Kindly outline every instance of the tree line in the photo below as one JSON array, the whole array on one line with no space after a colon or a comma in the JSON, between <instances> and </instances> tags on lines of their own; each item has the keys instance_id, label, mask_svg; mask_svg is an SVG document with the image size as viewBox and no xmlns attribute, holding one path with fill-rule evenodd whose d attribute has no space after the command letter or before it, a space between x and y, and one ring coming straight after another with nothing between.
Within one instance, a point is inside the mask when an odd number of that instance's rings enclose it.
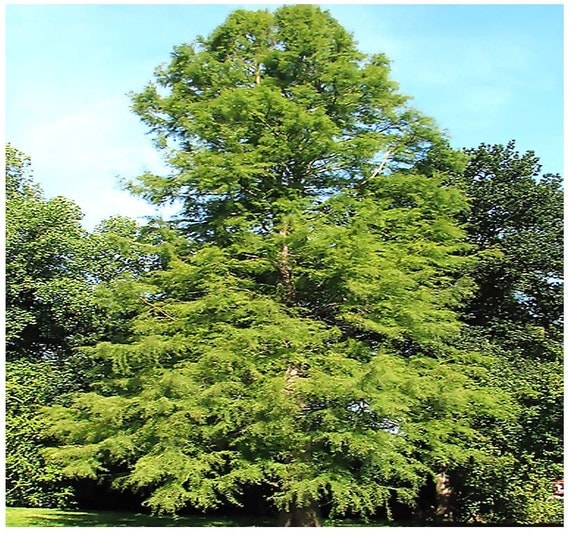
<instances>
[{"instance_id":1,"label":"tree line","mask_svg":"<svg viewBox=\"0 0 570 534\"><path fill-rule=\"evenodd\" d=\"M82 228L80 207L62 196L47 200L32 176L29 158L11 145L6 146L6 496L9 506L132 506L167 514L223 510L275 515L282 526L318 526L323 515L490 524L562 523L562 506L552 498L552 483L563 476L563 392L562 307L563 193L560 175L543 174L537 156L516 151L515 141L455 151L433 120L412 107L391 77L387 56L361 54L352 36L326 11L309 5L289 5L271 12L237 10L209 36L174 48L169 63L157 68L153 81L132 97L132 108L151 131L171 170L165 177L147 173L128 184L129 190L156 205L178 202L181 212L169 221L149 218L144 225L119 216L104 221L90 233Z\"/></svg>"}]
</instances>

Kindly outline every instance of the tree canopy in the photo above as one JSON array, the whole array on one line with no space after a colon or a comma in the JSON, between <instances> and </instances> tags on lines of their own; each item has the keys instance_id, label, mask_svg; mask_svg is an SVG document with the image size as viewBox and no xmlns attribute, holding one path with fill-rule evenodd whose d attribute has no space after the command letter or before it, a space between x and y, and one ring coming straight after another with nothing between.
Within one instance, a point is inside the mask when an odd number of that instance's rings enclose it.
<instances>
[{"instance_id":1,"label":"tree canopy","mask_svg":"<svg viewBox=\"0 0 570 534\"><path fill-rule=\"evenodd\" d=\"M468 313L470 323L488 327L495 321L507 321L515 325L526 324L549 330L549 335L560 339L563 309L562 279L563 275L563 193L561 176L540 173L541 169L538 158L531 152L518 154L513 140L506 145L482 145L467 152L470 158L463 177L466 194L472 199L468 220L468 233L480 249L495 249L501 253L480 264L475 275L479 288Z\"/></svg>"},{"instance_id":2,"label":"tree canopy","mask_svg":"<svg viewBox=\"0 0 570 534\"><path fill-rule=\"evenodd\" d=\"M182 217L193 237L217 241L230 238L234 227L273 229L280 214L288 213L298 201L301 205L363 181L384 168L399 168L414 160L438 135L430 120L411 108L389 76L389 62L383 54L367 57L358 51L352 37L325 11L309 6L286 6L273 12L237 10L207 38L200 38L194 43L175 47L170 64L157 69L155 79L140 93L133 95L133 108L155 135L158 146L166 148L173 171L167 178L146 174L131 188L154 202L182 201Z\"/></svg>"}]
</instances>

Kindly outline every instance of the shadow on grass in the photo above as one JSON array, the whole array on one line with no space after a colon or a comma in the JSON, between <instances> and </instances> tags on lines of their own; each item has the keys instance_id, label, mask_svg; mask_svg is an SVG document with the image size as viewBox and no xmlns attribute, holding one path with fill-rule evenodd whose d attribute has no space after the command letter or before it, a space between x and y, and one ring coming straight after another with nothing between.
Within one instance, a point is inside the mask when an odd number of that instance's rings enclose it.
<instances>
[{"instance_id":1,"label":"shadow on grass","mask_svg":"<svg viewBox=\"0 0 570 534\"><path fill-rule=\"evenodd\" d=\"M93 511L73 511L21 508L6 508L6 527L13 527L228 527L251 526L275 526L275 518L222 517L208 516L187 516L174 518L170 517L151 516L146 514L138 513L105 512Z\"/></svg>"},{"instance_id":2,"label":"shadow on grass","mask_svg":"<svg viewBox=\"0 0 570 534\"><path fill-rule=\"evenodd\" d=\"M184 516L174 518L168 517L153 516L142 513L113 512L109 511L69 511L52 509L26 508L6 508L6 527L13 527L273 527L277 526L277 517L225 516L206 515ZM328 527L369 527L388 526L386 522L375 522L365 523L361 521L348 519L325 519L322 525Z\"/></svg>"},{"instance_id":3,"label":"shadow on grass","mask_svg":"<svg viewBox=\"0 0 570 534\"><path fill-rule=\"evenodd\" d=\"M277 517L271 517L197 515L191 516L169 517L153 516L142 513L136 513L101 511L69 511L52 509L28 508L6 508L6 527L13 527L273 527L277 526ZM410 521L402 523L391 523L387 521L377 521L363 522L361 519L325 519L322 525L326 527L423 527L428 526L442 528L448 527L529 526L559 527L563 524L539 524L533 525L511 524L469 524L420 522Z\"/></svg>"}]
</instances>

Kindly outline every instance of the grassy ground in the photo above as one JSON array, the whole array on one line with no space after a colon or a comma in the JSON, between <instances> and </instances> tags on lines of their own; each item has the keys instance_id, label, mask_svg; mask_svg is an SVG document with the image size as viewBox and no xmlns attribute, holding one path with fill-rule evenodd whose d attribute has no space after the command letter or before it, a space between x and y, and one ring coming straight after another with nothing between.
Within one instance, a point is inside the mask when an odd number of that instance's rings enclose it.
<instances>
[{"instance_id":1,"label":"grassy ground","mask_svg":"<svg viewBox=\"0 0 570 534\"><path fill-rule=\"evenodd\" d=\"M198 516L190 516L175 518L157 517L139 513L108 512L94 511L68 511L52 509L30 508L6 508L6 527L13 527L240 527L255 526L260 527L275 526L275 518L233 517ZM353 521L345 520L324 520L324 526L386 526L379 524L359 524Z\"/></svg>"},{"instance_id":2,"label":"grassy ground","mask_svg":"<svg viewBox=\"0 0 570 534\"><path fill-rule=\"evenodd\" d=\"M225 527L248 526L272 526L274 522L273 518L266 519L235 517L227 517L199 516L172 518L152 516L140 513L89 511L68 511L52 509L30 508L6 508L6 527L13 527Z\"/></svg>"}]
</instances>

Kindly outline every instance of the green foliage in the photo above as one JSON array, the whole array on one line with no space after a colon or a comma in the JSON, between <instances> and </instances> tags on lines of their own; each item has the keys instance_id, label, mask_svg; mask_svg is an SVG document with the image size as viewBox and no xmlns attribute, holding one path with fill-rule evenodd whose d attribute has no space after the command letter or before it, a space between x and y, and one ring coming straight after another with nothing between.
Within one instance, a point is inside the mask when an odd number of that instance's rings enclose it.
<instances>
[{"instance_id":1,"label":"green foliage","mask_svg":"<svg viewBox=\"0 0 570 534\"><path fill-rule=\"evenodd\" d=\"M10 145L6 145L7 176L6 223L6 338L8 359L56 357L70 353L71 348L92 342L105 325L105 320L98 306L95 288L97 284L135 275L160 265L160 256L148 246L163 240L160 234L168 231L155 226L143 231L138 229L135 222L119 216L102 222L91 235L81 225L82 215L78 205L63 197L45 199L40 187L31 179L29 159Z\"/></svg>"},{"instance_id":2,"label":"green foliage","mask_svg":"<svg viewBox=\"0 0 570 534\"><path fill-rule=\"evenodd\" d=\"M123 486L153 490L146 503L154 509L172 513L188 504L205 510L225 502L238 502L242 486L269 481L276 486L272 498L279 508L323 498L331 499L337 512L371 513L386 502L394 487L402 500L412 500L432 462L462 458L467 452L465 440L479 439L469 426L469 420L484 410L499 410L464 372L466 355L448 348L444 359L432 359L417 353L406 358L378 348L379 344L343 336L340 326L332 328L255 291L250 281L232 273L232 264L240 264L217 248L208 246L185 262L178 260L171 269L157 274L155 294L148 297L155 304L133 319L130 344L100 344L96 349L97 356L111 359L116 374L104 386L114 394L89 393L77 397L72 407L51 409L50 432L64 438L68 446L51 451L51 457L76 476L96 476L117 465L128 467L128 474L116 482ZM175 293L183 287L188 297L158 298Z\"/></svg>"},{"instance_id":3,"label":"green foliage","mask_svg":"<svg viewBox=\"0 0 570 534\"><path fill-rule=\"evenodd\" d=\"M509 525L563 525L564 502L553 497L553 484L552 475L561 468L554 466L547 466L542 462L527 455L519 458L510 453L503 453L492 462L468 464L465 468L454 473L458 494L457 498L461 504L459 520L473 522Z\"/></svg>"},{"instance_id":4,"label":"green foliage","mask_svg":"<svg viewBox=\"0 0 570 534\"><path fill-rule=\"evenodd\" d=\"M471 201L467 232L480 249L498 249L502 255L490 257L479 265L474 276L480 288L474 298L468 317L473 324L492 327L494 322L504 324L508 322L540 326L548 331L549 335L559 339L561 333L563 258L563 190L560 176L548 174L540 176L540 166L537 157L531 152L519 155L512 140L506 145L484 145L466 152L470 158L463 177L465 191Z\"/></svg>"},{"instance_id":5,"label":"green foliage","mask_svg":"<svg viewBox=\"0 0 570 534\"><path fill-rule=\"evenodd\" d=\"M532 345L520 343L519 348L507 347L502 338L494 338L489 346L498 356L488 376L489 383L512 394L509 408L513 416L507 421L484 417L477 424L478 429L486 435L495 460L483 463L469 461L455 472L458 519L470 520L477 516L480 521L498 523L537 524L542 523L562 523L562 504L553 500L553 481L563 477L563 401L564 395L562 349L551 346L549 355L545 354L543 360L532 354Z\"/></svg>"},{"instance_id":6,"label":"green foliage","mask_svg":"<svg viewBox=\"0 0 570 534\"><path fill-rule=\"evenodd\" d=\"M9 198L16 196L33 196L37 187L33 183L30 158L7 142L5 149L5 174L6 180L5 184L6 190L6 196Z\"/></svg>"},{"instance_id":7,"label":"green foliage","mask_svg":"<svg viewBox=\"0 0 570 534\"><path fill-rule=\"evenodd\" d=\"M158 145L166 149L173 171L167 178L146 174L130 186L132 190L157 203L181 200L184 206L181 220L192 234L222 244L241 228L274 227L275 217L288 212L296 201L320 198L328 192L352 185L379 171L381 160L385 169L404 167L440 137L430 121L407 105L407 99L390 79L388 61L384 55L366 57L358 51L352 38L327 12L313 7L299 5L280 8L273 13L236 10L211 36L175 48L170 64L157 69L155 81L133 97L133 109L156 135Z\"/></svg>"},{"instance_id":8,"label":"green foliage","mask_svg":"<svg viewBox=\"0 0 570 534\"><path fill-rule=\"evenodd\" d=\"M90 234L81 227L82 214L76 204L62 197L45 200L39 187L20 175L21 187L9 191L6 206L6 338L8 359L49 357L53 359L70 353L72 348L95 341L109 325L99 304L97 289L103 283L109 284L123 278L131 278L149 269L159 267L162 261L161 252L153 247L169 232L158 227L140 230L134 221L119 216L103 222ZM14 151L8 146L9 159Z\"/></svg>"},{"instance_id":9,"label":"green foliage","mask_svg":"<svg viewBox=\"0 0 570 534\"><path fill-rule=\"evenodd\" d=\"M449 305L458 302L466 289L452 277L465 263L462 232L451 222L458 191L441 189L438 181L394 174L382 183L372 180L363 194L347 192L330 198L320 211L311 210L284 218L288 233L244 234L247 238L226 248L210 245L172 259L168 269L151 273L125 290L124 283L117 298L126 306L125 294L140 295L130 301L136 313L128 323L130 335L123 343L99 343L92 353L110 362L114 373L102 381L97 391L77 396L69 408L55 407L47 412L48 432L68 444L47 453L73 477L99 477L120 470L114 484L148 494L146 504L156 511L173 513L189 505L207 510L227 503L239 504L244 486L265 483L273 488L269 498L279 510L328 500L336 514L371 515L395 494L400 501L412 503L426 476L439 463L458 462L477 451L485 437L472 430L470 422L484 412L502 415L501 396L478 385L486 363L475 355L455 348L451 342L459 326ZM415 201L407 227L402 221L402 201ZM283 244L288 250L289 288L282 278Z\"/></svg>"},{"instance_id":10,"label":"green foliage","mask_svg":"<svg viewBox=\"0 0 570 534\"><path fill-rule=\"evenodd\" d=\"M73 500L72 490L59 469L52 465L47 465L39 452L40 447L45 444L40 438L42 425L36 416L39 408L54 401L61 393L75 388L69 382L75 380L68 367L66 373L48 362L20 361L6 363L6 381L5 385L6 403L6 458L5 462L6 490L6 505L11 506L24 504L35 507L53 507L69 505Z\"/></svg>"},{"instance_id":11,"label":"green foliage","mask_svg":"<svg viewBox=\"0 0 570 534\"><path fill-rule=\"evenodd\" d=\"M467 332L472 341L498 357L490 371L489 382L511 393L513 418L506 422L483 418L478 426L488 437L492 446L504 459L499 462L465 467L458 483L460 513L466 514L469 509L489 521L523 523L562 522L561 504L552 500L552 483L563 476L563 360L562 332L563 193L560 176L540 175L540 166L532 151L521 155L517 152L513 141L505 145L482 145L466 152L469 162L462 176L456 175L455 180L470 198L470 211L465 213L466 229L471 242L485 255L471 272L478 286L462 314L469 325Z\"/></svg>"},{"instance_id":12,"label":"green foliage","mask_svg":"<svg viewBox=\"0 0 570 534\"><path fill-rule=\"evenodd\" d=\"M6 154L6 358L6 502L11 505L52 506L68 504L72 498L72 491L59 470L45 464L38 450L46 443L40 438L41 426L36 417L40 407L61 398L62 393L79 389L85 382L85 370L78 366L71 377L69 363L86 365L77 357L65 362L60 359L78 339L85 339L93 322L94 303L90 289L84 278L81 256L86 233L80 226L81 213L75 204L61 197L45 200L39 187L32 180L29 157L7 144Z\"/></svg>"},{"instance_id":13,"label":"green foliage","mask_svg":"<svg viewBox=\"0 0 570 534\"><path fill-rule=\"evenodd\" d=\"M130 189L155 203L180 202L183 207L176 224L182 238L171 236L158 248L157 269L105 284L99 295L113 319L112 333L86 352L106 370L88 392L74 395L69 404L44 409L45 433L62 444L45 450L46 458L70 477L109 480L115 487L137 492L151 510L173 514L189 506L205 510L242 502L245 487L257 486L266 490L266 497L279 511L314 510L325 502L335 514L371 515L394 500L412 505L428 477L445 468L461 468L474 458L479 465L495 461L498 454L481 420L513 420L511 395L490 379L495 353L484 354L461 344L458 311L475 288L465 272L473 269L470 248L456 218L468 208L461 190L448 184L462 164L429 119L410 107L389 77L389 65L384 55L366 57L357 50L352 37L324 10L300 4L261 12L236 11L208 37L175 48L170 64L157 69L155 82L133 97L133 109L155 133L157 146L166 151L172 172L166 177L144 174ZM437 169L438 163L453 168L447 173Z\"/></svg>"},{"instance_id":14,"label":"green foliage","mask_svg":"<svg viewBox=\"0 0 570 534\"><path fill-rule=\"evenodd\" d=\"M22 191L9 193L6 203L6 275L7 279L6 296L6 336L8 357L12 358L31 353L56 352L67 346L72 333L80 333L83 326L89 323L91 309L88 288L82 279L81 262L76 256L82 250L85 234L80 225L81 213L76 205L61 197L44 200L38 187L23 186Z\"/></svg>"},{"instance_id":15,"label":"green foliage","mask_svg":"<svg viewBox=\"0 0 570 534\"><path fill-rule=\"evenodd\" d=\"M81 212L74 203L62 197L45 199L39 186L34 183L31 176L29 158L8 144L6 150L6 276L6 445L7 501L10 505L59 506L72 502L72 490L64 477L65 473L44 462L39 450L50 442L41 436L41 424L37 419L38 410L43 406L58 402L65 402L66 394L87 389L92 381L105 371L100 364L85 357L78 349L81 345L92 343L96 340L120 337L121 314L105 307L104 285L117 284L122 279L132 279L140 273L159 266L165 253L156 248L168 231L157 226L141 231L133 221L119 217L106 220L91 234L81 227Z\"/></svg>"}]
</instances>

